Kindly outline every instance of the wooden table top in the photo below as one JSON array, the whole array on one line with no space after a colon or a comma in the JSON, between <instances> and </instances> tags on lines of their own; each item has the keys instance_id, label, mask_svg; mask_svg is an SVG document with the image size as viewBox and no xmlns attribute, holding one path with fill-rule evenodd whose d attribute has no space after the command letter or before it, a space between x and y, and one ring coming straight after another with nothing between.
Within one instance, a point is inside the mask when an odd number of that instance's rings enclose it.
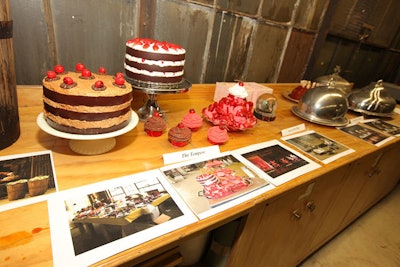
<instances>
[{"instance_id":1,"label":"wooden table top","mask_svg":"<svg viewBox=\"0 0 400 267\"><path fill-rule=\"evenodd\" d=\"M69 149L69 140L49 135L37 127L36 118L43 110L41 86L17 86L18 95L21 135L13 145L0 151L0 156L48 150L52 150L59 191L157 168L164 166L162 154L203 147L212 145L207 141L207 130L212 126L204 121L203 127L193 134L190 144L181 148L174 147L168 142L166 132L160 137L148 137L144 131L143 122L139 122L135 128L126 134L116 137L116 146L110 151L104 154L89 156L79 155ZM97 264L107 266L120 264L127 260L137 258L147 253L151 255L156 253L157 248L165 246L172 248L175 243L194 234L207 231L245 214L256 204L276 196L283 192L370 153L399 141L397 137L379 148L331 127L310 123L294 115L290 110L294 103L282 97L281 94L294 88L298 84L264 84L274 90L274 94L278 100L277 118L272 122L258 121L254 128L241 132L230 132L228 142L220 146L221 153L253 144L281 138L281 130L304 123L307 130L314 130L351 148L355 149L356 153L345 156L316 170L301 176L262 195L225 211L125 251L103 261ZM46 203L38 203L29 208L25 207L0 213L0 224L3 228L0 232L0 240L23 231L31 238L21 246L3 248L9 256L0 258L0 264L22 263L28 265L52 266L51 247L48 219L41 215L47 210ZM158 102L161 108L167 112L167 129L177 125L190 108L194 108L197 113L213 102L215 84L195 84L188 92L180 94L164 94L158 96ZM133 109L136 110L144 104L147 99L145 94L135 91ZM20 209L28 210L23 221L9 219L21 213ZM400 116L396 113L389 122L400 125ZM20 251L33 250L31 254L21 256ZM31 229L40 229L42 233L33 235ZM347 117L351 119L359 115L348 112ZM37 250L46 251L38 258Z\"/></svg>"}]
</instances>

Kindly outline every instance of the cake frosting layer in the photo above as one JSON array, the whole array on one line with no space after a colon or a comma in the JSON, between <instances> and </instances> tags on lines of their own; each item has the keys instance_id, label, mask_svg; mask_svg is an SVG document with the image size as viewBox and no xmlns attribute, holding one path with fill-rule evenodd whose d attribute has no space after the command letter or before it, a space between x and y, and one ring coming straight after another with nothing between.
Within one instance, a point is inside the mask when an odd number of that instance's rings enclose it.
<instances>
[{"instance_id":1,"label":"cake frosting layer","mask_svg":"<svg viewBox=\"0 0 400 267\"><path fill-rule=\"evenodd\" d=\"M131 78L138 81L161 83L178 83L182 81L184 72L185 56L186 51L181 46L165 42L161 42L156 40L141 38L137 38L126 41L126 50L124 66L127 77Z\"/></svg>"},{"instance_id":2,"label":"cake frosting layer","mask_svg":"<svg viewBox=\"0 0 400 267\"><path fill-rule=\"evenodd\" d=\"M42 80L43 90L44 114L46 120L49 125L55 129L63 132L81 134L99 134L119 130L127 125L131 116L132 88L125 81L121 73L118 77L102 74L93 74L87 71L75 72L70 71L56 74L48 73L46 77Z\"/></svg>"}]
</instances>

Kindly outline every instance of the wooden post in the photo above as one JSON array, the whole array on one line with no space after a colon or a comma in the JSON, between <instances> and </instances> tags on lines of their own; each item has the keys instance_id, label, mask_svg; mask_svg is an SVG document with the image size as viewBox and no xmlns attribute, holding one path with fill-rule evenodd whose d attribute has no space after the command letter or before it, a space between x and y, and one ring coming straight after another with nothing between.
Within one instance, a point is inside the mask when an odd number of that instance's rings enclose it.
<instances>
[{"instance_id":1,"label":"wooden post","mask_svg":"<svg viewBox=\"0 0 400 267\"><path fill-rule=\"evenodd\" d=\"M20 131L17 96L16 87L16 80L15 71L14 54L12 40L12 21L10 17L9 0L5 0L0 5L0 150L9 146L15 142L19 137Z\"/></svg>"}]
</instances>

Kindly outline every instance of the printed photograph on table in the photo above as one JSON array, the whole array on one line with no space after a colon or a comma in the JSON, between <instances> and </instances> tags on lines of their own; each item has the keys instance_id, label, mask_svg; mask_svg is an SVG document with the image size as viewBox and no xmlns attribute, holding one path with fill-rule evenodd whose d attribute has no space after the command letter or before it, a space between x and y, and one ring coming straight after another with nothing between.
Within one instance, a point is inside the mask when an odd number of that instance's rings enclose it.
<instances>
[{"instance_id":1,"label":"printed photograph on table","mask_svg":"<svg viewBox=\"0 0 400 267\"><path fill-rule=\"evenodd\" d=\"M57 191L57 187L53 162L51 151L41 151L39 152L12 155L0 157L0 211L36 202L41 201L48 195Z\"/></svg>"},{"instance_id":2,"label":"printed photograph on table","mask_svg":"<svg viewBox=\"0 0 400 267\"><path fill-rule=\"evenodd\" d=\"M389 123L380 119L375 119L377 120L370 120L362 121L362 123L379 131L384 132L388 134L396 136L400 136L400 127Z\"/></svg>"},{"instance_id":3,"label":"printed photograph on table","mask_svg":"<svg viewBox=\"0 0 400 267\"><path fill-rule=\"evenodd\" d=\"M51 213L50 218L52 234L58 239L53 246L57 266L87 266L124 250L130 248L177 229L197 220L195 216L174 191L159 170L154 170L86 186L60 192L55 199L51 199L49 203Z\"/></svg>"},{"instance_id":4,"label":"printed photograph on table","mask_svg":"<svg viewBox=\"0 0 400 267\"><path fill-rule=\"evenodd\" d=\"M346 146L327 137L313 131L304 132L281 138L285 141L295 146L312 157L326 164L331 162L339 158L354 152L354 150Z\"/></svg>"},{"instance_id":5,"label":"printed photograph on table","mask_svg":"<svg viewBox=\"0 0 400 267\"><path fill-rule=\"evenodd\" d=\"M231 152L241 156L247 163L250 166L262 177L264 177L269 181L276 186L278 186L299 176L320 167L320 165L287 146L276 140L269 141L245 147Z\"/></svg>"},{"instance_id":6,"label":"printed photograph on table","mask_svg":"<svg viewBox=\"0 0 400 267\"><path fill-rule=\"evenodd\" d=\"M376 146L380 146L388 141L393 139L393 136L388 136L390 135L380 132L374 130L374 129L358 124L355 124L344 127L340 127L339 129L344 132L358 138Z\"/></svg>"},{"instance_id":7,"label":"printed photograph on table","mask_svg":"<svg viewBox=\"0 0 400 267\"><path fill-rule=\"evenodd\" d=\"M181 196L183 199L199 218L202 219L222 211L235 205L243 202L255 196L273 188L273 186L265 179L258 177L258 175L236 157L227 152L221 153L218 157L200 160L194 160L161 168L161 170L171 184Z\"/></svg>"}]
</instances>

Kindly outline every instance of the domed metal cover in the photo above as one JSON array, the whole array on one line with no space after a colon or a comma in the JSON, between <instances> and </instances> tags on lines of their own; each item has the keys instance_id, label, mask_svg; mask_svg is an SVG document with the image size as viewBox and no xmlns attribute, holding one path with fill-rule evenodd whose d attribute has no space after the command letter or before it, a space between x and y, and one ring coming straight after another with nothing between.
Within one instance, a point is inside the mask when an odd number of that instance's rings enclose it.
<instances>
[{"instance_id":1,"label":"domed metal cover","mask_svg":"<svg viewBox=\"0 0 400 267\"><path fill-rule=\"evenodd\" d=\"M351 91L352 87L350 83L339 75L340 71L341 71L340 66L336 66L334 69L334 73L316 78L315 81L318 87L319 86L328 86L328 84L332 79L335 83L335 88L339 89L340 90L346 95L348 95Z\"/></svg>"},{"instance_id":2,"label":"domed metal cover","mask_svg":"<svg viewBox=\"0 0 400 267\"><path fill-rule=\"evenodd\" d=\"M308 90L302 97L297 105L292 107L292 112L301 118L311 122L327 126L343 126L348 124L348 120L345 116L348 108L348 104L347 99L342 91L333 87L331 82L329 86L316 87Z\"/></svg>"},{"instance_id":3,"label":"domed metal cover","mask_svg":"<svg viewBox=\"0 0 400 267\"><path fill-rule=\"evenodd\" d=\"M383 86L383 81L379 80L373 89L368 88L360 89L351 93L348 97L349 109L358 112L368 115L374 116L385 117L391 117L396 106L396 101L387 91Z\"/></svg>"}]
</instances>

